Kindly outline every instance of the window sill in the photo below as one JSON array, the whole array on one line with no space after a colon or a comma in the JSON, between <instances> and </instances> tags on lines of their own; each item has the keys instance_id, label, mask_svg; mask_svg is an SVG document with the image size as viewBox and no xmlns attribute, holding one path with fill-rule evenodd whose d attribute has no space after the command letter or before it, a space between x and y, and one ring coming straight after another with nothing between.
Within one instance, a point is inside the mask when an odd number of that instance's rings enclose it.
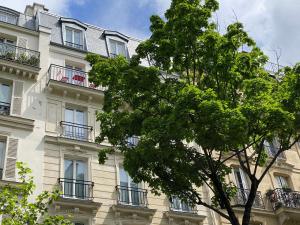
<instances>
[{"instance_id":1,"label":"window sill","mask_svg":"<svg viewBox=\"0 0 300 225\"><path fill-rule=\"evenodd\" d=\"M34 120L24 118L10 115L0 115L0 126L9 127L20 129L24 130L33 131L34 127Z\"/></svg>"}]
</instances>

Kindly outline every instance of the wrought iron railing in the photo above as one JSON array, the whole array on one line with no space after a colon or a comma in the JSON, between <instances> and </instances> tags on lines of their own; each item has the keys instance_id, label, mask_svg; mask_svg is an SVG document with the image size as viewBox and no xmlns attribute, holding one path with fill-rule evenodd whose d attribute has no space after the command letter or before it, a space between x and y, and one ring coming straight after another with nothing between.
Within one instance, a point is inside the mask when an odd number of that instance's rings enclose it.
<instances>
[{"instance_id":1,"label":"wrought iron railing","mask_svg":"<svg viewBox=\"0 0 300 225\"><path fill-rule=\"evenodd\" d=\"M116 186L117 198L118 204L129 205L142 207L146 207L148 206L147 195L147 190L138 188L122 186Z\"/></svg>"},{"instance_id":2,"label":"wrought iron railing","mask_svg":"<svg viewBox=\"0 0 300 225\"><path fill-rule=\"evenodd\" d=\"M234 199L234 204L240 206L244 206L248 200L248 197L250 193L250 190L248 189L238 189L237 193ZM257 191L256 194L252 208L260 208L264 209L265 207L263 199L260 191Z\"/></svg>"},{"instance_id":3,"label":"wrought iron railing","mask_svg":"<svg viewBox=\"0 0 300 225\"><path fill-rule=\"evenodd\" d=\"M0 115L9 115L10 113L10 103L6 102L1 102L0 100Z\"/></svg>"},{"instance_id":4,"label":"wrought iron railing","mask_svg":"<svg viewBox=\"0 0 300 225\"><path fill-rule=\"evenodd\" d=\"M24 48L12 44L6 43L0 43L0 58L7 60L16 62L22 64L31 66L35 67L39 67L40 61L40 52Z\"/></svg>"},{"instance_id":5,"label":"wrought iron railing","mask_svg":"<svg viewBox=\"0 0 300 225\"><path fill-rule=\"evenodd\" d=\"M196 214L197 212L197 211L196 207L191 206L191 204L189 204L183 201L176 197L172 197L174 198L171 198L170 205L170 210L173 211L179 212L192 213Z\"/></svg>"},{"instance_id":6,"label":"wrought iron railing","mask_svg":"<svg viewBox=\"0 0 300 225\"><path fill-rule=\"evenodd\" d=\"M290 190L292 189L286 188L287 189L277 188L279 189L275 189L271 192L267 194L269 199L272 204L274 210L276 210L281 207L293 208L297 208L300 209L300 192L294 191Z\"/></svg>"},{"instance_id":7,"label":"wrought iron railing","mask_svg":"<svg viewBox=\"0 0 300 225\"><path fill-rule=\"evenodd\" d=\"M49 80L53 80L78 86L94 89L100 90L104 90L104 88L102 87L97 87L92 83L88 81L88 77L87 75L88 73L83 71L57 65L51 64L48 70L48 76Z\"/></svg>"},{"instance_id":8,"label":"wrought iron railing","mask_svg":"<svg viewBox=\"0 0 300 225\"><path fill-rule=\"evenodd\" d=\"M62 121L60 122L61 130L61 136L72 139L86 141L91 141L92 139L91 135L94 127L81 124L74 123L70 122Z\"/></svg>"},{"instance_id":9,"label":"wrought iron railing","mask_svg":"<svg viewBox=\"0 0 300 225\"><path fill-rule=\"evenodd\" d=\"M90 181L80 180L63 178L59 178L58 181L60 185L62 193L62 197L71 198L81 199L88 200L92 200L93 198L93 191L94 183Z\"/></svg>"},{"instance_id":10,"label":"wrought iron railing","mask_svg":"<svg viewBox=\"0 0 300 225\"><path fill-rule=\"evenodd\" d=\"M65 41L65 45L70 47L82 50L84 50L84 48L82 47L85 47L81 44L79 44L71 42Z\"/></svg>"}]
</instances>

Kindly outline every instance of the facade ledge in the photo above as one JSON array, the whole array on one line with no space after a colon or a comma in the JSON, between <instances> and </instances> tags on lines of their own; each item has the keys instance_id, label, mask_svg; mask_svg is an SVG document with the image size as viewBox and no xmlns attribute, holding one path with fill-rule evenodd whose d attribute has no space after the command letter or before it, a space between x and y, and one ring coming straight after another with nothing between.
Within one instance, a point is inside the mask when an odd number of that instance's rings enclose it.
<instances>
[{"instance_id":1,"label":"facade ledge","mask_svg":"<svg viewBox=\"0 0 300 225\"><path fill-rule=\"evenodd\" d=\"M36 36L40 35L39 34L37 31L24 27L13 24L8 23L0 21L0 25L1 27L13 30L24 33Z\"/></svg>"},{"instance_id":2,"label":"facade ledge","mask_svg":"<svg viewBox=\"0 0 300 225\"><path fill-rule=\"evenodd\" d=\"M21 184L21 183L11 180L6 180L0 179L0 187L9 186L7 185L14 187L19 187L17 186Z\"/></svg>"},{"instance_id":3,"label":"facade ledge","mask_svg":"<svg viewBox=\"0 0 300 225\"><path fill-rule=\"evenodd\" d=\"M156 209L150 209L146 207L133 206L129 205L128 205L117 204L112 206L112 210L114 213L116 218L121 218L121 216L123 221L124 219L128 221L128 224L133 224L139 221L141 222L146 221L150 222L152 219L156 211Z\"/></svg>"},{"instance_id":4,"label":"facade ledge","mask_svg":"<svg viewBox=\"0 0 300 225\"><path fill-rule=\"evenodd\" d=\"M0 116L0 126L16 128L31 131L33 131L34 127L34 120L29 119L15 116L7 115L9 116L1 115Z\"/></svg>"},{"instance_id":5,"label":"facade ledge","mask_svg":"<svg viewBox=\"0 0 300 225\"><path fill-rule=\"evenodd\" d=\"M267 216L275 216L275 214L273 210L269 210L261 208L252 208L252 214L262 215ZM243 213L244 211L245 210L241 207L237 208L234 208L234 212L235 211L239 213Z\"/></svg>"},{"instance_id":6,"label":"facade ledge","mask_svg":"<svg viewBox=\"0 0 300 225\"><path fill-rule=\"evenodd\" d=\"M277 216L280 223L280 225L283 225L292 222L293 224L297 224L300 223L300 209L289 208L285 207L281 207L275 211L276 216Z\"/></svg>"},{"instance_id":7,"label":"facade ledge","mask_svg":"<svg viewBox=\"0 0 300 225\"><path fill-rule=\"evenodd\" d=\"M182 220L187 221L200 223L203 222L206 217L207 216L197 214L197 213L184 212L176 211L168 211L164 212L164 214L168 219L170 223L171 222L175 220Z\"/></svg>"},{"instance_id":8,"label":"facade ledge","mask_svg":"<svg viewBox=\"0 0 300 225\"><path fill-rule=\"evenodd\" d=\"M98 151L101 147L107 147L106 145L100 144L102 145L92 142L85 141L79 140L71 139L63 137L57 136L45 135L45 142L50 143L52 143L67 146L74 146L76 150L77 149L86 149Z\"/></svg>"},{"instance_id":9,"label":"facade ledge","mask_svg":"<svg viewBox=\"0 0 300 225\"><path fill-rule=\"evenodd\" d=\"M64 198L60 197L60 198L55 201L54 201L53 205L54 207L54 211L58 213L69 213L80 214L87 215L85 214L95 215L100 207L101 207L102 203L95 202L92 200L84 200L78 199Z\"/></svg>"},{"instance_id":10,"label":"facade ledge","mask_svg":"<svg viewBox=\"0 0 300 225\"><path fill-rule=\"evenodd\" d=\"M5 72L7 72L11 74L15 74L22 77L31 79L36 80L40 70L40 68L32 66L21 64L17 62L3 59L0 58L0 71Z\"/></svg>"}]
</instances>

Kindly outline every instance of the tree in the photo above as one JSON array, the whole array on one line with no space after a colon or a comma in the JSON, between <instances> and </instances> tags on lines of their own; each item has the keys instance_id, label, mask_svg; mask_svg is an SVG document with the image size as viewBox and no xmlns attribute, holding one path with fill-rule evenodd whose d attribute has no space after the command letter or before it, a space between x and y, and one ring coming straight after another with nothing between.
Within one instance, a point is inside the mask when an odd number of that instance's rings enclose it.
<instances>
[{"instance_id":1,"label":"tree","mask_svg":"<svg viewBox=\"0 0 300 225\"><path fill-rule=\"evenodd\" d=\"M106 86L105 100L102 111L98 113L97 118L101 123L101 135L97 138L97 142L102 142L106 136L114 147L99 153L99 162L103 163L110 152L121 151L124 156L124 167L136 182L142 181L147 182L154 193L163 193L170 197L174 195L192 204L202 205L216 212L234 225L240 225L234 208L240 206L230 204L238 189L234 184L226 182L226 177L232 170L226 163L235 157L251 183L248 197L244 206L242 225L249 225L251 210L259 185L280 154L288 150L299 140L300 104L300 65L290 68L285 68L285 76L271 76L264 68L268 58L244 30L242 24L237 22L228 26L224 34L218 32L211 18L212 14L218 7L217 0L173 0L163 19L158 16L151 16L151 37L138 46L136 55L129 61L122 57L106 58L95 55L86 56L92 67L89 75L90 81L97 85ZM204 202L198 190L203 185L207 186L213 195L211 202ZM278 143L278 152L272 157L267 154L265 143L274 141ZM140 137L137 146L128 145L127 139L134 136ZM152 67L141 67L139 61L146 58L152 63Z\"/></svg>"},{"instance_id":2,"label":"tree","mask_svg":"<svg viewBox=\"0 0 300 225\"><path fill-rule=\"evenodd\" d=\"M20 182L18 184L12 185L9 184L1 187L0 198L0 215L3 215L2 224L5 225L38 225L36 224L51 225L55 224L58 225L69 225L73 224L62 216L56 215L52 216L47 213L49 205L60 196L60 192L57 190L51 193L45 191L37 196L34 202L30 202L29 198L32 194L35 187L33 180L33 177L30 176L31 170L21 162L17 162L18 174L20 178Z\"/></svg>"}]
</instances>

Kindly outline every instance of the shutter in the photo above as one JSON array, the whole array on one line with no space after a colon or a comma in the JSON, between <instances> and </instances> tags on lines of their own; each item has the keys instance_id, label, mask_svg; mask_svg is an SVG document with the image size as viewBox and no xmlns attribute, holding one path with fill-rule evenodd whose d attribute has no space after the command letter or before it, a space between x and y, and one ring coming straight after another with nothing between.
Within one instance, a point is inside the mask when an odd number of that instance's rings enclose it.
<instances>
[{"instance_id":1,"label":"shutter","mask_svg":"<svg viewBox=\"0 0 300 225\"><path fill-rule=\"evenodd\" d=\"M19 81L14 81L13 90L13 97L12 110L12 114L19 115L21 115L22 105L23 87L23 82Z\"/></svg>"},{"instance_id":2,"label":"shutter","mask_svg":"<svg viewBox=\"0 0 300 225\"><path fill-rule=\"evenodd\" d=\"M5 177L8 179L14 179L16 176L16 167L17 155L18 143L18 139L13 138L9 138L8 144L6 161L5 170Z\"/></svg>"}]
</instances>

